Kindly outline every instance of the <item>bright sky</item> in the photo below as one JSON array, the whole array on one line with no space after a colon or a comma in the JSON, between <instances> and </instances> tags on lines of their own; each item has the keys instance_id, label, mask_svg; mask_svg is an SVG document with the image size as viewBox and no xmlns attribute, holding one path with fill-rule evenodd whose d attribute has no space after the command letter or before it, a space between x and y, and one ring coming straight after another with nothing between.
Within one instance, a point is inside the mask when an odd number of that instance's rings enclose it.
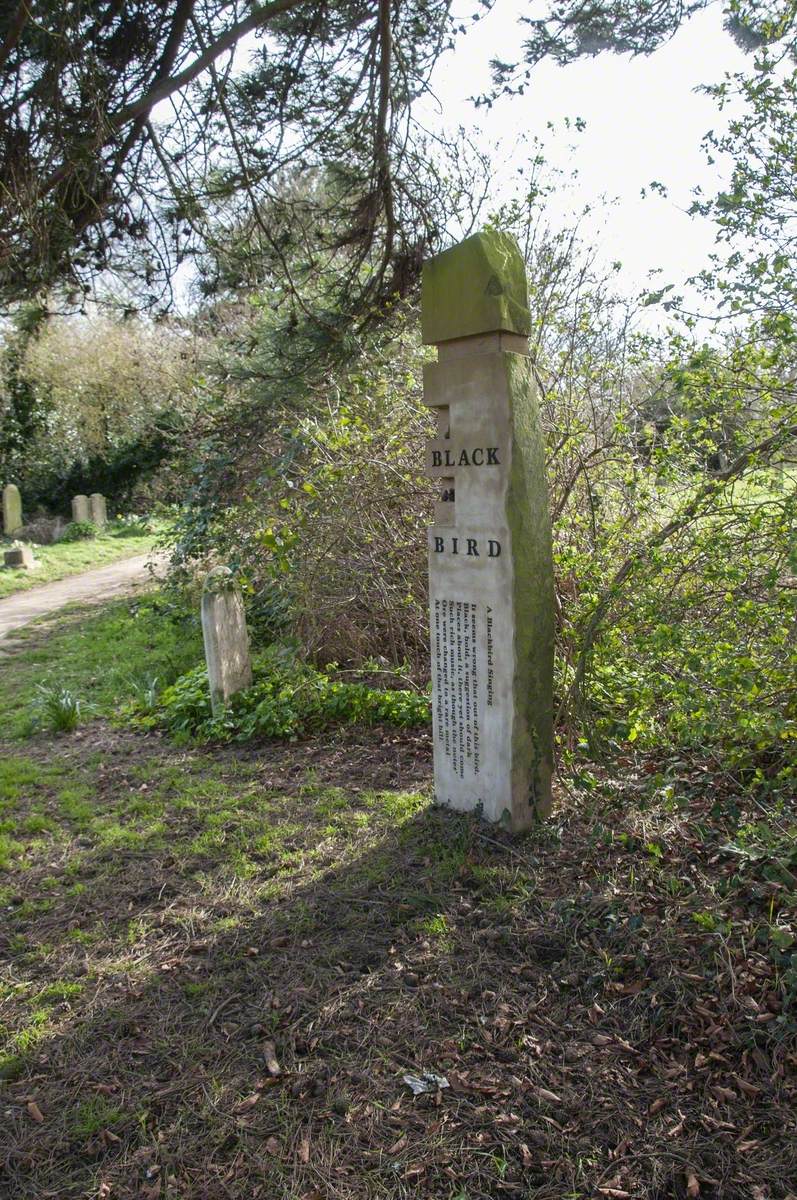
<instances>
[{"instance_id":1,"label":"bright sky","mask_svg":"<svg viewBox=\"0 0 797 1200\"><path fill-rule=\"evenodd\" d=\"M694 91L698 85L718 81L724 73L753 65L723 29L720 5L709 8L686 23L673 40L650 57L633 59L606 54L562 68L547 62L537 67L525 96L503 98L491 110L475 109L467 98L489 89L489 59L516 60L521 35L513 14L530 10L522 0L500 0L495 9L474 27L441 62L432 83L443 110L425 119L482 131L477 140L487 147L501 146L500 157L507 159L521 133L539 136L546 143L546 156L554 166L579 172L575 184L562 199L562 224L567 224L568 213L589 203L597 210L591 231L606 261L621 260L624 268L619 278L622 290L632 294L651 285L681 281L704 265L714 240L710 222L686 215L693 187L698 184L710 195L724 176L708 166L700 142L707 130L720 127L728 116L719 114L711 99ZM640 194L654 179L666 185L670 197L642 199ZM581 135L563 128L564 118L582 117L588 125ZM662 273L649 281L648 272L658 267ZM462 12L472 13L477 5L472 1ZM551 223L556 225L559 211L551 210ZM556 134L545 128L548 122L556 124Z\"/></svg>"}]
</instances>

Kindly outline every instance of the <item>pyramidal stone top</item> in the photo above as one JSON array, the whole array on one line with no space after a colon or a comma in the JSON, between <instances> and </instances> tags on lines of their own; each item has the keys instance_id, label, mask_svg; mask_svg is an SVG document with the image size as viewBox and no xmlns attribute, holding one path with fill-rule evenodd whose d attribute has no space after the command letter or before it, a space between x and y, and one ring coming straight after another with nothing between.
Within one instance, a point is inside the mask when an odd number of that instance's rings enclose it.
<instances>
[{"instance_id":1,"label":"pyramidal stone top","mask_svg":"<svg viewBox=\"0 0 797 1200\"><path fill-rule=\"evenodd\" d=\"M422 281L422 335L424 344L434 344L484 333L507 332L529 337L531 330L525 265L516 242L510 235L489 229L478 233L430 260L424 265Z\"/></svg>"}]
</instances>

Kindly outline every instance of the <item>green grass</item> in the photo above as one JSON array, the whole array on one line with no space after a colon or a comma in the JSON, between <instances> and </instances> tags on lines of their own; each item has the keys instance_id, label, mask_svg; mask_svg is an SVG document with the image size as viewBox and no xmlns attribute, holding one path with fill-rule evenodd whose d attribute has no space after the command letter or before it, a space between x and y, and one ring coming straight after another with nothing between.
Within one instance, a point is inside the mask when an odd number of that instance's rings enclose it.
<instances>
[{"instance_id":1,"label":"green grass","mask_svg":"<svg viewBox=\"0 0 797 1200\"><path fill-rule=\"evenodd\" d=\"M198 912L202 911L203 938L236 937L264 902L287 893L299 881L321 880L335 862L356 859L389 829L413 820L428 804L428 797L415 793L363 793L357 801L338 787L320 786L312 776L297 794L263 786L260 761L219 761L199 750L176 756L155 746L123 766L122 781L107 787L104 761L86 752L78 759L54 752L43 760L6 752L0 763L0 828L14 829L14 838L0 833L0 906L9 912L9 945L29 981L0 986L0 1002L17 1010L14 1026L3 1030L0 1079L12 1080L30 1066L43 1043L71 1024L73 1012L105 977L132 976L142 963L142 981L150 977L152 946L162 927L145 912L130 916L129 901L117 905L118 890L146 891L152 882L149 864L167 858L169 878L184 880L198 907L174 916L182 936L194 937ZM70 1134L84 1139L118 1120L117 1108L94 1096L66 1115ZM312 936L320 923L315 905L298 898L278 919L277 935L293 939ZM353 868L352 886L366 888L392 870L389 855L378 855L378 861ZM214 992L212 981L188 981L182 987L186 1000L198 1003ZM444 892L435 890L433 897L420 896L406 906L406 919L444 901ZM435 832L423 843L425 855L436 859L443 851ZM76 945L86 966L80 980L72 977ZM36 925L51 922L45 942ZM154 890L161 893L169 881L163 875ZM443 931L442 917L432 931Z\"/></svg>"},{"instance_id":2,"label":"green grass","mask_svg":"<svg viewBox=\"0 0 797 1200\"><path fill-rule=\"evenodd\" d=\"M119 1122L125 1116L122 1111L105 1100L101 1095L85 1101L69 1114L69 1132L75 1137L83 1139Z\"/></svg>"},{"instance_id":3,"label":"green grass","mask_svg":"<svg viewBox=\"0 0 797 1200\"><path fill-rule=\"evenodd\" d=\"M7 738L25 737L46 724L41 689L62 688L80 699L82 719L99 716L112 718L124 704L141 695L156 679L158 688L167 685L202 658L201 634L198 621L173 621L165 613L157 594L142 599L118 601L88 615L84 612L66 610L55 629L41 643L36 622L15 633L15 639L31 644L0 664L0 722Z\"/></svg>"},{"instance_id":4,"label":"green grass","mask_svg":"<svg viewBox=\"0 0 797 1200\"><path fill-rule=\"evenodd\" d=\"M34 547L34 553L39 565L34 571L17 570L0 568L0 598L8 596L47 583L54 582L76 574L117 561L145 553L152 549L156 540L155 533L133 534L123 528L110 530L91 540ZM0 547L11 545L9 540L0 541Z\"/></svg>"}]
</instances>

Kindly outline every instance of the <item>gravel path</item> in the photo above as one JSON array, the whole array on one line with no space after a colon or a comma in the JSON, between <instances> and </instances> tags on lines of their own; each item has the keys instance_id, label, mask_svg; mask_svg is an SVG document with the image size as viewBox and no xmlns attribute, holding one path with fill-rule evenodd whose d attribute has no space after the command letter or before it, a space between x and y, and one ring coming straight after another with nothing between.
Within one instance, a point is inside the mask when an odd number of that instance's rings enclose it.
<instances>
[{"instance_id":1,"label":"gravel path","mask_svg":"<svg viewBox=\"0 0 797 1200\"><path fill-rule=\"evenodd\" d=\"M0 600L0 640L29 623L74 602L94 602L103 601L127 593L149 582L151 576L147 565L152 561L152 555L148 553L118 561L114 563L16 594Z\"/></svg>"}]
</instances>

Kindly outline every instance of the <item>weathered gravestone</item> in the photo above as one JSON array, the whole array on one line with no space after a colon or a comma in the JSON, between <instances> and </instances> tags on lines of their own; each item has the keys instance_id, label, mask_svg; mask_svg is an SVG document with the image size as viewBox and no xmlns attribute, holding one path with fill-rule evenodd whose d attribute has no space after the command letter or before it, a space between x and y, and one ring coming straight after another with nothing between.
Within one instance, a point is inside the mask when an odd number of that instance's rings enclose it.
<instances>
[{"instance_id":1,"label":"weathered gravestone","mask_svg":"<svg viewBox=\"0 0 797 1200\"><path fill-rule=\"evenodd\" d=\"M222 711L230 697L248 687L252 682L249 642L242 596L231 571L225 567L217 567L208 574L204 586L201 607L203 637L210 689L212 710L215 715Z\"/></svg>"},{"instance_id":2,"label":"weathered gravestone","mask_svg":"<svg viewBox=\"0 0 797 1200\"><path fill-rule=\"evenodd\" d=\"M6 537L12 536L22 525L22 511L21 496L18 488L15 484L11 483L4 486L2 498L3 518L3 532Z\"/></svg>"},{"instance_id":3,"label":"weathered gravestone","mask_svg":"<svg viewBox=\"0 0 797 1200\"><path fill-rule=\"evenodd\" d=\"M87 496L83 495L77 495L71 500L72 522L89 522L91 519L89 500Z\"/></svg>"},{"instance_id":4,"label":"weathered gravestone","mask_svg":"<svg viewBox=\"0 0 797 1200\"><path fill-rule=\"evenodd\" d=\"M429 261L423 271L422 300L423 341L438 346L438 361L423 368L425 403L437 410L438 436L428 444L426 467L441 488L429 534L429 566L435 793L438 802L463 811L474 811L512 831L523 831L550 811L553 763L552 698L553 648L553 570L544 453L535 388L528 353L530 323L524 262L513 237L487 230Z\"/></svg>"},{"instance_id":5,"label":"weathered gravestone","mask_svg":"<svg viewBox=\"0 0 797 1200\"><path fill-rule=\"evenodd\" d=\"M89 502L90 519L99 529L103 529L107 524L107 509L105 497L101 494L95 493L90 495Z\"/></svg>"},{"instance_id":6,"label":"weathered gravestone","mask_svg":"<svg viewBox=\"0 0 797 1200\"><path fill-rule=\"evenodd\" d=\"M38 564L34 557L33 550L28 546L18 545L4 552L4 566L8 568L31 570L36 568Z\"/></svg>"}]
</instances>

